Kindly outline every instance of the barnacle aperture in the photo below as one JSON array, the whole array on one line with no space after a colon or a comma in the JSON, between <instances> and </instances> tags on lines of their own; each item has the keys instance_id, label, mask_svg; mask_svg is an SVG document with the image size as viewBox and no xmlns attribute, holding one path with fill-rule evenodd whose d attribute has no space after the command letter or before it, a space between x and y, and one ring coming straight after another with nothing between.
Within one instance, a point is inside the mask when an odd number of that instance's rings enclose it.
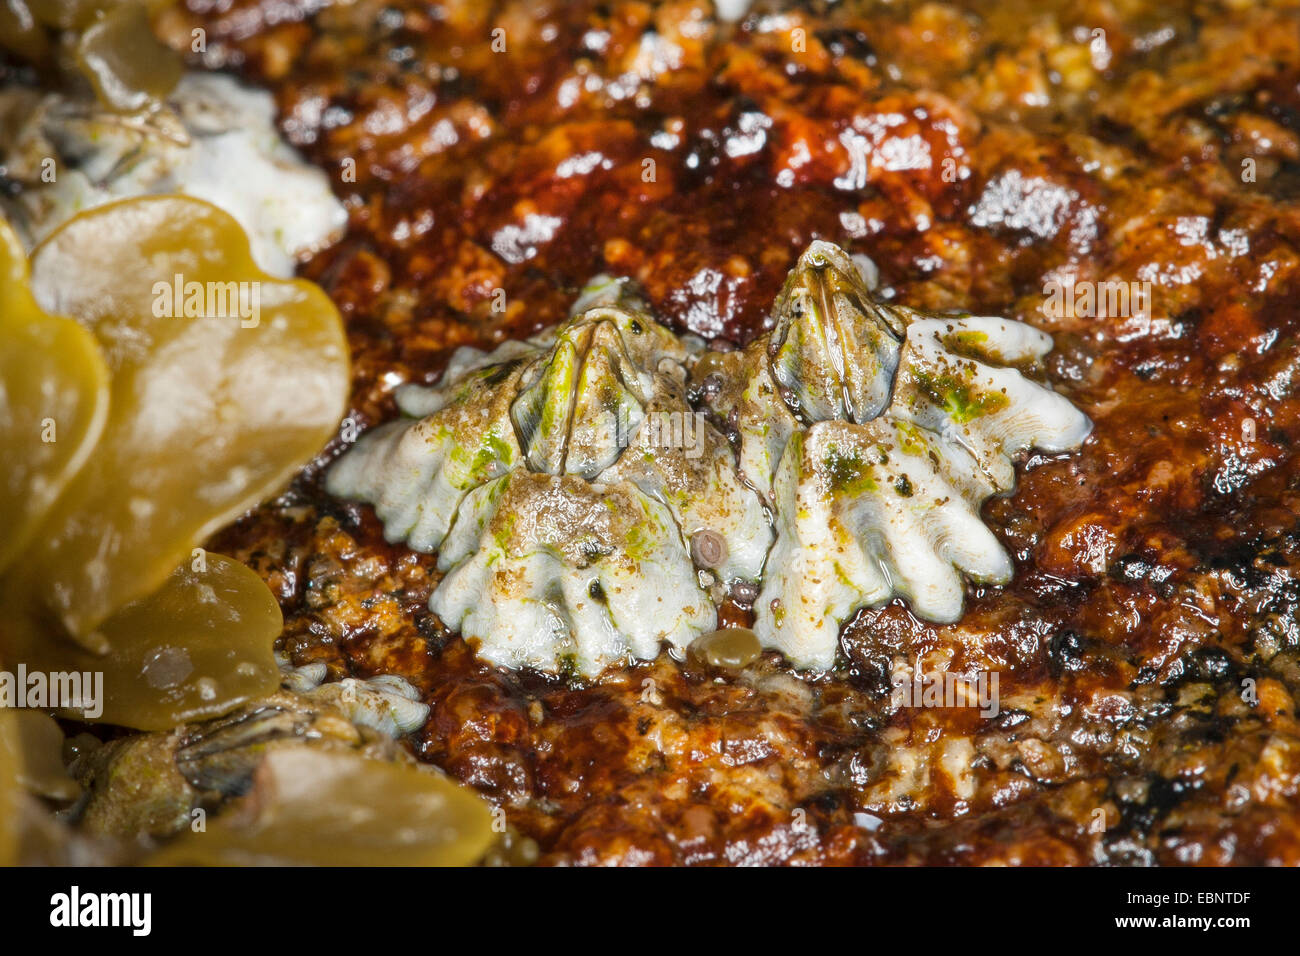
<instances>
[{"instance_id":1,"label":"barnacle aperture","mask_svg":"<svg viewBox=\"0 0 1300 956\"><path fill-rule=\"evenodd\" d=\"M726 438L689 407L685 387L689 346L658 323L626 283L601 279L583 293L574 316L551 334L525 343L507 343L488 356L470 349L457 352L437 388L403 388L397 396L400 408L423 419L394 422L370 432L331 469L327 486L334 495L372 501L390 539L424 551L439 549L439 566L446 574L431 596L430 607L495 663L593 675L618 658L655 656L663 640L681 652L693 637L716 626L716 610L691 559L691 536L707 530L724 540L720 565L709 570L720 582L757 579L771 539L759 498L739 482Z\"/></svg>"},{"instance_id":2,"label":"barnacle aperture","mask_svg":"<svg viewBox=\"0 0 1300 956\"><path fill-rule=\"evenodd\" d=\"M775 328L764 338L772 377L788 406L803 423L840 419L862 424L878 416L888 406L899 361L904 327L893 313L875 304L851 260L837 247L825 242L812 243L788 278L774 306Z\"/></svg>"},{"instance_id":3,"label":"barnacle aperture","mask_svg":"<svg viewBox=\"0 0 1300 956\"><path fill-rule=\"evenodd\" d=\"M625 283L600 279L578 302L579 313L547 339L503 345L496 353L458 352L438 389L403 389L398 405L425 418L382 426L333 468L330 491L373 502L390 538L439 553L444 576L429 605L496 663L556 670L570 657L580 674L592 674L623 654L651 657L662 639L678 648L713 625L716 609L695 583L698 572L713 568L725 582L763 581L755 606L755 631L762 646L781 650L796 666L825 668L833 664L840 625L857 609L903 596L923 619L954 621L964 606L964 575L978 582L1005 583L1013 573L1010 559L978 513L986 498L1014 488L1014 456L1032 446L1055 452L1077 447L1092 426L1068 400L1023 374L1051 349L1050 337L1024 324L1002 318L925 314L877 299L854 261L834 244L817 240L802 255L776 302L771 331L740 352L705 353L657 324ZM689 373L691 389L738 437L738 460L712 424L702 424L699 457L652 437L664 416L691 420L682 378Z\"/></svg>"},{"instance_id":4,"label":"barnacle aperture","mask_svg":"<svg viewBox=\"0 0 1300 956\"><path fill-rule=\"evenodd\" d=\"M1060 452L1079 446L1092 425L1068 400L1018 371L1037 362L1051 349L1051 337L1017 321L991 317L930 315L875 299L851 258L829 242L816 241L800 258L776 304L774 330L744 350L710 360L724 384L709 399L714 411L734 422L740 437L740 466L745 477L768 498L775 515L776 535L755 609L755 629L764 646L780 649L796 666L826 668L833 664L840 625L859 608L903 596L918 616L935 621L955 621L964 606L963 574L978 582L1006 583L1014 570L1004 549L979 517L985 499L1014 488L1014 455L1030 447Z\"/></svg>"}]
</instances>

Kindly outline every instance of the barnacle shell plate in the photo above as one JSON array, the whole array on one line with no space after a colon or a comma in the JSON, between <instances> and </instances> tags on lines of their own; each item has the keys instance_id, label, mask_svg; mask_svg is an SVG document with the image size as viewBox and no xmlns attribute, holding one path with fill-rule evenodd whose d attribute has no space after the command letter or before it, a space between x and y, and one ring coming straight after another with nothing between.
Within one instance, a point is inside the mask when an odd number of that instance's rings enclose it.
<instances>
[{"instance_id":1,"label":"barnacle shell plate","mask_svg":"<svg viewBox=\"0 0 1300 956\"><path fill-rule=\"evenodd\" d=\"M374 502L390 537L424 550L441 548L439 567L446 572L429 605L495 663L594 674L620 656L650 657L663 639L678 649L717 620L690 556L691 535L710 530L723 536L722 581L763 580L754 613L757 638L806 669L832 666L840 626L858 608L902 597L921 618L950 622L963 610L965 582L1006 583L1013 571L1010 559L978 514L984 500L1014 487L1014 457L1029 447L1061 452L1078 446L1092 426L1068 400L1023 374L1051 349L1050 337L1020 322L992 317L929 315L876 299L855 261L830 243L817 241L801 257L776 303L771 331L743 351L707 354L656 324L625 283L601 278L578 300L578 314L548 338L505 346L492 356L458 354L438 389L408 389L398 398L404 409L427 418L385 426L371 434L330 473L331 492ZM698 456L659 447L650 424L665 414L688 414L686 376L713 412L736 430L737 452L707 423Z\"/></svg>"},{"instance_id":2,"label":"barnacle shell plate","mask_svg":"<svg viewBox=\"0 0 1300 956\"><path fill-rule=\"evenodd\" d=\"M627 653L641 659L656 657L662 640L680 649L716 623L716 611L699 584L672 511L628 481L592 484L574 476L555 476L518 470L472 491L441 551L438 564L449 572L432 596L429 607L479 645L480 656L496 664L550 670L565 666L585 675L595 674Z\"/></svg>"},{"instance_id":3,"label":"barnacle shell plate","mask_svg":"<svg viewBox=\"0 0 1300 956\"><path fill-rule=\"evenodd\" d=\"M1029 366L1051 350L1051 338L1023 323L995 317L931 316L874 300L855 264L827 243L815 242L799 261L779 301L773 336L721 364L733 383L714 400L719 414L734 415L741 438L741 470L771 498L777 534L755 610L755 629L764 646L781 650L796 666L826 669L834 663L840 626L858 609L902 596L920 618L950 622L961 615L964 599L963 575L980 583L1005 584L1013 570L1009 557L979 515L984 500L1014 488L1014 456L1031 446L1057 452L1077 447L1092 425L1068 400L1004 364ZM871 415L880 394L879 377L888 371L888 402ZM852 369L866 369L872 376L855 379ZM763 350L774 357L769 367L760 361ZM792 297L790 290L815 290Z\"/></svg>"},{"instance_id":4,"label":"barnacle shell plate","mask_svg":"<svg viewBox=\"0 0 1300 956\"><path fill-rule=\"evenodd\" d=\"M435 389L403 389L398 400L405 411L426 417L385 425L368 434L330 470L327 487L334 494L373 502L390 540L402 540L417 550L440 549L439 566L447 574L431 596L430 607L478 647L481 657L501 664L594 675L616 659L654 657L663 640L679 650L716 623L716 611L691 560L690 535L709 529L725 540L726 559L714 572L724 580L758 578L772 536L760 500L739 481L725 437L691 410L685 396L687 346L655 321L625 283L600 279L582 296L581 311L552 334L527 343L510 343L488 356L460 351ZM678 427L673 440L664 441L663 422Z\"/></svg>"}]
</instances>

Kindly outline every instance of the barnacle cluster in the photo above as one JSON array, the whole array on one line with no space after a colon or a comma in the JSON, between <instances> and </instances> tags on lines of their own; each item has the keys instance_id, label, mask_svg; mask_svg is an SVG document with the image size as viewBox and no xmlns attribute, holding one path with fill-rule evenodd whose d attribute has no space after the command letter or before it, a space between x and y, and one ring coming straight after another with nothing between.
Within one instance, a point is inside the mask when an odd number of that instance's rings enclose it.
<instances>
[{"instance_id":1,"label":"barnacle cluster","mask_svg":"<svg viewBox=\"0 0 1300 956\"><path fill-rule=\"evenodd\" d=\"M903 596L920 617L955 620L964 604L963 574L977 582L1004 583L1013 572L1008 556L978 514L984 499L1014 487L1014 456L1030 446L1063 452L1085 439L1091 423L1064 398L1023 374L1051 348L1050 337L1019 322L998 318L928 315L877 300L853 260L831 243L815 241L800 259L774 307L772 330L741 351L710 352L660 326L625 281L600 279L581 296L571 319L550 335L488 353L458 352L437 388L404 388L397 403L411 417L369 432L332 470L327 486L334 494L373 502L389 538L438 555L444 575L429 606L497 664L594 675L616 659L653 657L665 640L675 652L716 625L716 598L759 593L753 611L758 639L804 669L832 666L840 625L859 608ZM664 442L662 422L702 415L698 455L680 435Z\"/></svg>"}]
</instances>

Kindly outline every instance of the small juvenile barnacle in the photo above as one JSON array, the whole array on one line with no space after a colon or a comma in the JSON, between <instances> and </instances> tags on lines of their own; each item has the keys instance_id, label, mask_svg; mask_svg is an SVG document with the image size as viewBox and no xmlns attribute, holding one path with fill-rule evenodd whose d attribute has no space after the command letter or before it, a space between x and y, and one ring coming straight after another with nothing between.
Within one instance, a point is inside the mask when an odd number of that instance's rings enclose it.
<instances>
[{"instance_id":1,"label":"small juvenile barnacle","mask_svg":"<svg viewBox=\"0 0 1300 956\"><path fill-rule=\"evenodd\" d=\"M492 354L458 352L435 389L402 388L397 400L404 411L426 417L383 425L366 436L332 468L326 483L331 493L372 502L389 538L426 551L437 549L444 577L431 596L430 607L494 663L557 672L568 662L582 675L593 675L618 658L655 656L664 640L681 652L693 637L716 626L716 609L699 581L689 542L704 531L721 539L713 571L725 582L757 579L772 536L760 500L737 477L729 443L685 398L689 346L656 321L626 282L600 279L578 299L579 312L552 334L502 347Z\"/></svg>"},{"instance_id":2,"label":"small juvenile barnacle","mask_svg":"<svg viewBox=\"0 0 1300 956\"><path fill-rule=\"evenodd\" d=\"M727 556L726 540L720 535L708 529L703 529L691 535L691 554L696 565L701 568L710 569L722 566Z\"/></svg>"},{"instance_id":3,"label":"small juvenile barnacle","mask_svg":"<svg viewBox=\"0 0 1300 956\"><path fill-rule=\"evenodd\" d=\"M366 680L348 677L341 680L322 683L303 694L308 700L326 702L341 711L354 725L366 727L389 736L398 737L416 730L425 724L430 711L429 705L421 702L417 691L409 682L397 675L382 675Z\"/></svg>"},{"instance_id":4,"label":"small juvenile barnacle","mask_svg":"<svg viewBox=\"0 0 1300 956\"><path fill-rule=\"evenodd\" d=\"M963 575L978 582L1005 583L1013 573L1010 559L978 514L985 499L1015 486L1013 456L1030 447L1059 452L1079 446L1092 425L1068 400L1009 367L1036 363L1051 349L1051 338L1027 325L1007 319L969 316L936 317L875 300L852 260L830 244L818 241L799 259L776 306L773 331L739 353L726 353L710 365L725 365L724 386L709 401L716 414L734 423L740 437L740 468L746 479L767 496L775 517L776 536L755 607L755 629L764 646L779 649L798 667L828 668L834 662L840 625L857 609L903 596L918 616L937 621L956 620L964 603Z\"/></svg>"}]
</instances>

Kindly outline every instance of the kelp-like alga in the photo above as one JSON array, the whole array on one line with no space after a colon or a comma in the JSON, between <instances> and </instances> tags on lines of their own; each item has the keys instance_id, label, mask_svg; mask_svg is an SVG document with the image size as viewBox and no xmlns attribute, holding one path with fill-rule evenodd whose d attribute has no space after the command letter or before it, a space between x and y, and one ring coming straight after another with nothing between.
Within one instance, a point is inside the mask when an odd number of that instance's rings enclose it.
<instances>
[{"instance_id":1,"label":"kelp-like alga","mask_svg":"<svg viewBox=\"0 0 1300 956\"><path fill-rule=\"evenodd\" d=\"M271 647L282 626L279 608L263 581L249 567L197 548L211 532L276 491L334 434L345 403L349 361L338 312L320 289L306 282L276 279L255 266L246 234L232 217L206 202L184 197L146 197L100 206L76 216L40 244L29 267L15 232L0 221L0 325L16 346L0 362L0 446L6 465L0 508L12 531L0 553L0 596L8 612L0 622L0 662L44 672L98 671L105 675L102 720L144 730L222 714L280 683ZM154 286L180 274L201 287L251 286L259 291L256 324L234 313L193 316L156 308Z\"/></svg>"},{"instance_id":2,"label":"kelp-like alga","mask_svg":"<svg viewBox=\"0 0 1300 956\"><path fill-rule=\"evenodd\" d=\"M495 663L593 675L618 658L653 658L664 640L676 651L717 624L715 599L727 592L754 602L755 630L763 646L780 650L799 668L831 667L841 624L858 609L902 596L918 616L945 622L960 616L966 578L1004 584L1013 574L1009 557L979 515L982 502L1015 486L1014 457L1029 447L1062 452L1083 442L1091 423L1068 400L1024 374L1051 349L1051 338L1025 324L1004 318L926 314L878 300L851 259L839 247L817 240L800 258L774 307L772 330L739 352L711 352L659 325L625 281L601 279L582 295L571 319L549 335L483 352L458 352L437 387L400 389L398 405L412 417L372 431L332 469L329 491L373 503L390 539L438 554L443 577L429 606ZM699 422L698 444L679 425Z\"/></svg>"}]
</instances>

